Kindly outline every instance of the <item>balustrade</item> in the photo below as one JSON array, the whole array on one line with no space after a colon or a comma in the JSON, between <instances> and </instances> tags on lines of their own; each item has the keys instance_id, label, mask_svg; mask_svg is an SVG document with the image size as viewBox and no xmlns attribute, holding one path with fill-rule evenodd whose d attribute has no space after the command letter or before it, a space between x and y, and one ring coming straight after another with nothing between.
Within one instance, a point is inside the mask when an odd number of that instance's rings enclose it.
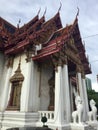
<instances>
[{"instance_id":1,"label":"balustrade","mask_svg":"<svg viewBox=\"0 0 98 130\"><path fill-rule=\"evenodd\" d=\"M53 122L54 120L54 111L39 111L40 119L39 119L41 122L41 119L44 115L47 119L47 122Z\"/></svg>"}]
</instances>

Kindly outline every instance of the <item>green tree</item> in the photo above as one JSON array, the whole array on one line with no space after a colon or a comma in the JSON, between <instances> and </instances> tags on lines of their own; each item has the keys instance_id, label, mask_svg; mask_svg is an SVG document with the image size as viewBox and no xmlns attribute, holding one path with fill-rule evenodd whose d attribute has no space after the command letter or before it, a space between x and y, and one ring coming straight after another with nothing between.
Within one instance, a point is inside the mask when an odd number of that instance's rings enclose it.
<instances>
[{"instance_id":1,"label":"green tree","mask_svg":"<svg viewBox=\"0 0 98 130\"><path fill-rule=\"evenodd\" d=\"M87 90L88 97L88 101L89 103L91 99L94 99L95 100L97 109L98 109L98 92L95 92L95 90Z\"/></svg>"}]
</instances>

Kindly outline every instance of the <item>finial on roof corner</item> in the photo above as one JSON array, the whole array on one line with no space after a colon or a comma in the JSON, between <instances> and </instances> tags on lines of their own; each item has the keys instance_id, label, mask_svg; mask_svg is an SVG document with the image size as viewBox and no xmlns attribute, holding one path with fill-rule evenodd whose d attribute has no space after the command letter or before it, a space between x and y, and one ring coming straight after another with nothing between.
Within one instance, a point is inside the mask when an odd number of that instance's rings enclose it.
<instances>
[{"instance_id":1,"label":"finial on roof corner","mask_svg":"<svg viewBox=\"0 0 98 130\"><path fill-rule=\"evenodd\" d=\"M38 11L37 15L39 15L39 14L41 10L41 6Z\"/></svg>"},{"instance_id":2,"label":"finial on roof corner","mask_svg":"<svg viewBox=\"0 0 98 130\"><path fill-rule=\"evenodd\" d=\"M60 2L60 6L58 10L58 12L60 12L62 5L61 0Z\"/></svg>"},{"instance_id":3,"label":"finial on roof corner","mask_svg":"<svg viewBox=\"0 0 98 130\"><path fill-rule=\"evenodd\" d=\"M47 8L46 6L43 16L45 16L47 9Z\"/></svg>"},{"instance_id":4,"label":"finial on roof corner","mask_svg":"<svg viewBox=\"0 0 98 130\"><path fill-rule=\"evenodd\" d=\"M17 26L18 29L21 22L21 19L19 19Z\"/></svg>"},{"instance_id":5,"label":"finial on roof corner","mask_svg":"<svg viewBox=\"0 0 98 130\"><path fill-rule=\"evenodd\" d=\"M76 19L79 15L79 7L77 7L77 10Z\"/></svg>"}]
</instances>

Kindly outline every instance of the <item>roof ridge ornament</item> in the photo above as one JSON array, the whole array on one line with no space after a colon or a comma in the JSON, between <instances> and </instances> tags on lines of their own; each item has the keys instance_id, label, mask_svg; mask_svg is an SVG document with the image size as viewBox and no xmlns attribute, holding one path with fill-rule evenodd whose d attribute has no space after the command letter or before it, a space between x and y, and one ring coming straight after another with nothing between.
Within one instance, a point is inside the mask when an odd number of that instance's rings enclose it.
<instances>
[{"instance_id":1,"label":"roof ridge ornament","mask_svg":"<svg viewBox=\"0 0 98 130\"><path fill-rule=\"evenodd\" d=\"M39 14L41 10L41 6L38 11L37 15L39 15Z\"/></svg>"},{"instance_id":2,"label":"roof ridge ornament","mask_svg":"<svg viewBox=\"0 0 98 130\"><path fill-rule=\"evenodd\" d=\"M77 6L77 13L75 19L73 23L73 27L71 28L74 28L78 21L79 12L79 8Z\"/></svg>"},{"instance_id":3,"label":"roof ridge ornament","mask_svg":"<svg viewBox=\"0 0 98 130\"><path fill-rule=\"evenodd\" d=\"M47 8L46 6L43 16L45 16L47 9Z\"/></svg>"},{"instance_id":4,"label":"roof ridge ornament","mask_svg":"<svg viewBox=\"0 0 98 130\"><path fill-rule=\"evenodd\" d=\"M60 2L60 6L58 10L58 12L60 12L62 5L61 0Z\"/></svg>"},{"instance_id":5,"label":"roof ridge ornament","mask_svg":"<svg viewBox=\"0 0 98 130\"><path fill-rule=\"evenodd\" d=\"M79 7L77 7L77 11L76 18L76 20L79 15Z\"/></svg>"},{"instance_id":6,"label":"roof ridge ornament","mask_svg":"<svg viewBox=\"0 0 98 130\"><path fill-rule=\"evenodd\" d=\"M19 28L19 26L21 22L21 19L19 19L17 26L18 30Z\"/></svg>"}]
</instances>

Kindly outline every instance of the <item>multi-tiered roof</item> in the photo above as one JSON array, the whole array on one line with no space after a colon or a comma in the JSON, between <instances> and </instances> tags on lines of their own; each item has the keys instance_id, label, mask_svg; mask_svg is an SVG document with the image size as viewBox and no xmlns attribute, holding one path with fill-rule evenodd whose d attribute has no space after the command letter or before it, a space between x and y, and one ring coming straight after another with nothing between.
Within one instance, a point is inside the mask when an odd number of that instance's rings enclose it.
<instances>
[{"instance_id":1,"label":"multi-tiered roof","mask_svg":"<svg viewBox=\"0 0 98 130\"><path fill-rule=\"evenodd\" d=\"M59 51L60 52L64 52L69 58L71 62L72 58L74 63L75 60L75 63L82 63L85 71L85 74L87 74L91 73L91 68L90 70L88 59L85 54L85 48L82 42L78 25L78 21L77 16L75 19L73 23L74 24L68 25L64 28L63 29L62 25L59 12L57 12L57 13L54 17L47 21L45 21L45 16L42 16L40 19L38 15L34 17L31 21L24 25L25 26L19 27L20 26L15 27L9 23L5 20L1 18L0 19L0 50L6 55L14 55L23 51L27 50L27 48L33 48L34 50L31 50L35 52L36 45L37 46L41 45L42 48L39 50L37 50L37 52L32 58L33 60L40 61L47 58L56 53L57 55ZM77 59L79 59L79 62L78 61Z\"/></svg>"}]
</instances>

